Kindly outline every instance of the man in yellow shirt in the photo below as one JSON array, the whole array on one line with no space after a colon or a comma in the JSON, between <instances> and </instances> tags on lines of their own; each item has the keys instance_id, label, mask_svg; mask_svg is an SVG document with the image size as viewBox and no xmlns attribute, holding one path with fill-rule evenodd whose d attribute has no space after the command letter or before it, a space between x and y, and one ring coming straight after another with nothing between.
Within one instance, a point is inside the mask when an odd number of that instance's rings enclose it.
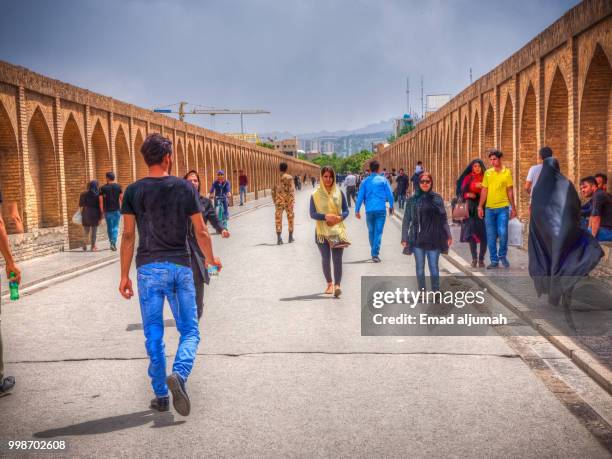
<instances>
[{"instance_id":1,"label":"man in yellow shirt","mask_svg":"<svg viewBox=\"0 0 612 459\"><path fill-rule=\"evenodd\" d=\"M478 210L479 217L485 219L487 242L491 262L486 269L493 269L498 267L500 262L507 269L510 265L507 259L508 235L508 221L516 216L516 207L514 202L512 173L510 169L502 165L502 151L492 150L488 156L492 166L484 173L483 185ZM499 237L499 250L496 244Z\"/></svg>"}]
</instances>

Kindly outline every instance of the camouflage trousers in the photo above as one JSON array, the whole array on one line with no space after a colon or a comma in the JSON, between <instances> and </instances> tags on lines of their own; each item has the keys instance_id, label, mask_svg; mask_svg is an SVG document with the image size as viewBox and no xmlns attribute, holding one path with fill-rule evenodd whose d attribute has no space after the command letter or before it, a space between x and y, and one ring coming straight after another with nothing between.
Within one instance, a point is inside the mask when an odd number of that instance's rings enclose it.
<instances>
[{"instance_id":1,"label":"camouflage trousers","mask_svg":"<svg viewBox=\"0 0 612 459\"><path fill-rule=\"evenodd\" d=\"M276 233L282 233L282 219L283 211L285 211L287 215L288 225L289 232L293 232L294 228L294 208L293 203L289 204L284 204L276 205L275 210L275 219Z\"/></svg>"}]
</instances>

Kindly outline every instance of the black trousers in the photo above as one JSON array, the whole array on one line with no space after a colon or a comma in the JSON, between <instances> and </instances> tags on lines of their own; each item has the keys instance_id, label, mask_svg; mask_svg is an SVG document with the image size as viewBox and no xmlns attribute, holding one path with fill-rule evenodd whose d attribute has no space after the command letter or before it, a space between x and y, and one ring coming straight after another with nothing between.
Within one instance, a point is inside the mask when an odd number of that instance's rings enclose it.
<instances>
[{"instance_id":1,"label":"black trousers","mask_svg":"<svg viewBox=\"0 0 612 459\"><path fill-rule=\"evenodd\" d=\"M481 241L480 244L480 252L478 256L478 260L483 261L487 250L487 242L485 241ZM470 249L472 257L472 259L476 259L477 257L477 245L479 244L472 239L470 239L469 242Z\"/></svg>"},{"instance_id":2,"label":"black trousers","mask_svg":"<svg viewBox=\"0 0 612 459\"><path fill-rule=\"evenodd\" d=\"M202 317L203 313L204 299L204 280L201 272L198 266L194 256L192 256L192 270L195 290L196 294L196 301L198 321Z\"/></svg>"},{"instance_id":3,"label":"black trousers","mask_svg":"<svg viewBox=\"0 0 612 459\"><path fill-rule=\"evenodd\" d=\"M348 207L351 207L351 197L353 201L356 201L356 187L354 186L347 186L346 190L346 194L347 202Z\"/></svg>"},{"instance_id":4,"label":"black trousers","mask_svg":"<svg viewBox=\"0 0 612 459\"><path fill-rule=\"evenodd\" d=\"M331 249L328 240L322 243L316 242L322 257L322 267L325 278L328 283L332 283L331 264L333 260L334 279L336 284L340 284L342 276L342 264L343 248Z\"/></svg>"}]
</instances>

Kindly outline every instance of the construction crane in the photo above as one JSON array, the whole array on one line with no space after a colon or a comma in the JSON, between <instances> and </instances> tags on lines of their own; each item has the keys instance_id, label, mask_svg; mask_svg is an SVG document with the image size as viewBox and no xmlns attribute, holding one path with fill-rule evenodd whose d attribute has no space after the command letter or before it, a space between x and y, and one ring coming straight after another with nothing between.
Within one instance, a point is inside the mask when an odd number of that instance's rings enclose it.
<instances>
[{"instance_id":1,"label":"construction crane","mask_svg":"<svg viewBox=\"0 0 612 459\"><path fill-rule=\"evenodd\" d=\"M165 107L152 109L155 113L170 113L179 114L179 121L184 121L185 115L199 114L210 115L214 130L214 116L219 115L231 115L238 114L240 115L241 133L244 134L244 128L243 115L251 115L270 114L269 111L258 109L227 109L221 108L205 107L198 105L191 109L186 109L188 102L182 102L169 105ZM166 107L173 107L178 105L178 110L174 110ZM198 107L204 107L202 108L196 108Z\"/></svg>"}]
</instances>

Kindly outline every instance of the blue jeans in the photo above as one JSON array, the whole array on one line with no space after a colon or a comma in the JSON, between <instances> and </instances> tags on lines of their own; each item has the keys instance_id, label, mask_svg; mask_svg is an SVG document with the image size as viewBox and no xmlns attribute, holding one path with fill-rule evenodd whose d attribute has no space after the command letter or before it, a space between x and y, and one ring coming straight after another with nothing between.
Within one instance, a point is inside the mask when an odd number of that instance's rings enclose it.
<instances>
[{"instance_id":1,"label":"blue jeans","mask_svg":"<svg viewBox=\"0 0 612 459\"><path fill-rule=\"evenodd\" d=\"M376 211L366 212L366 221L369 234L369 241L371 248L371 256L374 257L379 255L383 231L386 218L386 210Z\"/></svg>"},{"instance_id":2,"label":"blue jeans","mask_svg":"<svg viewBox=\"0 0 612 459\"><path fill-rule=\"evenodd\" d=\"M246 202L247 186L239 186L239 190L240 202L241 205L245 203Z\"/></svg>"},{"instance_id":3,"label":"blue jeans","mask_svg":"<svg viewBox=\"0 0 612 459\"><path fill-rule=\"evenodd\" d=\"M425 260L427 257L427 261L431 279L431 291L438 291L440 288L439 260L440 254L440 250L427 250L416 247L413 250L416 264L417 281L419 290L426 289L425 270Z\"/></svg>"},{"instance_id":4,"label":"blue jeans","mask_svg":"<svg viewBox=\"0 0 612 459\"><path fill-rule=\"evenodd\" d=\"M226 219L229 219L228 205L228 201L227 197L221 197L215 196L214 202L215 206L215 211L218 204L219 199L221 202Z\"/></svg>"},{"instance_id":5,"label":"blue jeans","mask_svg":"<svg viewBox=\"0 0 612 459\"><path fill-rule=\"evenodd\" d=\"M192 370L200 338L199 334L194 282L191 268L167 262L156 262L140 266L137 271L137 282L145 340L145 346L150 359L148 373L151 379L154 392L157 397L165 396L169 393L166 383L166 366L165 345L163 339L164 332L163 311L165 297L168 301L180 336L179 343L172 371L178 373L185 382Z\"/></svg>"},{"instance_id":6,"label":"blue jeans","mask_svg":"<svg viewBox=\"0 0 612 459\"><path fill-rule=\"evenodd\" d=\"M499 263L499 259L505 259L507 255L508 239L509 207L504 207L500 208L485 208L485 223L488 249L489 249L491 263L495 264ZM499 251L497 247L497 240L499 237Z\"/></svg>"},{"instance_id":7,"label":"blue jeans","mask_svg":"<svg viewBox=\"0 0 612 459\"><path fill-rule=\"evenodd\" d=\"M601 242L608 242L612 241L612 229L600 227L598 230L597 234L596 239L597 240ZM592 235L590 228L589 231Z\"/></svg>"},{"instance_id":8,"label":"blue jeans","mask_svg":"<svg viewBox=\"0 0 612 459\"><path fill-rule=\"evenodd\" d=\"M406 194L404 193L400 193L398 196L399 208L402 209L404 208L406 200Z\"/></svg>"},{"instance_id":9,"label":"blue jeans","mask_svg":"<svg viewBox=\"0 0 612 459\"><path fill-rule=\"evenodd\" d=\"M112 245L116 245L118 237L119 229L119 224L121 216L120 211L112 211L110 212L105 212L105 218L107 226L107 231L109 240Z\"/></svg>"}]
</instances>

